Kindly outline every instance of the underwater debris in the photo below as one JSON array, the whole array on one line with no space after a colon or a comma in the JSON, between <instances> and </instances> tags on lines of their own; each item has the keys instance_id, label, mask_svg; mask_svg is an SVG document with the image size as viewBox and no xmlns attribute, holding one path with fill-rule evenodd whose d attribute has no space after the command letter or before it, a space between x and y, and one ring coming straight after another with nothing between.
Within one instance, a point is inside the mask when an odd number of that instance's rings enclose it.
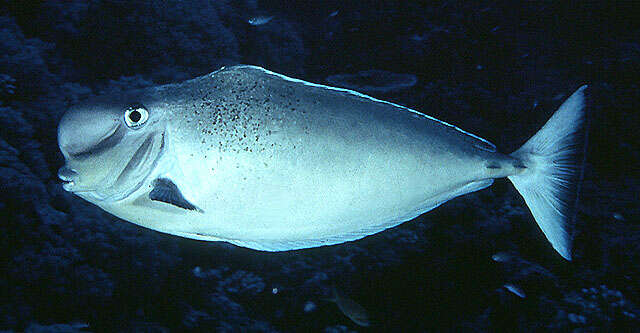
<instances>
[{"instance_id":1,"label":"underwater debris","mask_svg":"<svg viewBox=\"0 0 640 333\"><path fill-rule=\"evenodd\" d=\"M213 278L219 279L221 278L221 274L220 270L214 269L204 269L199 266L195 266L192 270L193 275L198 278L204 279Z\"/></svg>"},{"instance_id":2,"label":"underwater debris","mask_svg":"<svg viewBox=\"0 0 640 333\"><path fill-rule=\"evenodd\" d=\"M412 74L395 73L387 71L371 69L371 70L361 71L355 74L338 74L327 77L326 80L329 84L340 87L351 89L359 92L370 93L389 93L410 88L417 83L417 77Z\"/></svg>"},{"instance_id":3,"label":"underwater debris","mask_svg":"<svg viewBox=\"0 0 640 333\"><path fill-rule=\"evenodd\" d=\"M86 329L89 328L89 324L85 323L56 324L47 325L43 325L35 323L31 323L25 330L25 332L30 333L53 332L64 332L68 333L81 332L86 332Z\"/></svg>"},{"instance_id":4,"label":"underwater debris","mask_svg":"<svg viewBox=\"0 0 640 333\"><path fill-rule=\"evenodd\" d=\"M0 74L0 96L3 95L10 95L14 94L16 88L14 84L16 80L11 77L11 76L4 74Z\"/></svg>"},{"instance_id":5,"label":"underwater debris","mask_svg":"<svg viewBox=\"0 0 640 333\"><path fill-rule=\"evenodd\" d=\"M620 221L624 221L626 220L624 216L622 214L618 213L615 213L612 215L614 219Z\"/></svg>"},{"instance_id":6,"label":"underwater debris","mask_svg":"<svg viewBox=\"0 0 640 333\"><path fill-rule=\"evenodd\" d=\"M351 330L347 327L343 325L336 325L334 326L330 326L325 328L323 332L326 333L346 333L357 332L352 330Z\"/></svg>"},{"instance_id":7,"label":"underwater debris","mask_svg":"<svg viewBox=\"0 0 640 333\"><path fill-rule=\"evenodd\" d=\"M316 308L316 307L315 303L311 301L307 301L304 306L304 312L307 313L314 311Z\"/></svg>"}]
</instances>

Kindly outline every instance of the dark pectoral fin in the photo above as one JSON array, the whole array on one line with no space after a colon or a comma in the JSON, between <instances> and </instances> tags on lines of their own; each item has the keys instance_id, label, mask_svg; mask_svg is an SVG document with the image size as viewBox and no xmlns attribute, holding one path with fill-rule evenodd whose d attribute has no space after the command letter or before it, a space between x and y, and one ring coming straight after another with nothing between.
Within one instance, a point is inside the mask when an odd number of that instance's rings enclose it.
<instances>
[{"instance_id":1,"label":"dark pectoral fin","mask_svg":"<svg viewBox=\"0 0 640 333\"><path fill-rule=\"evenodd\" d=\"M149 198L154 201L159 201L185 209L190 210L195 210L201 212L203 211L185 199L182 194L178 188L170 179L164 178L157 178L153 183L153 190L149 194Z\"/></svg>"}]
</instances>

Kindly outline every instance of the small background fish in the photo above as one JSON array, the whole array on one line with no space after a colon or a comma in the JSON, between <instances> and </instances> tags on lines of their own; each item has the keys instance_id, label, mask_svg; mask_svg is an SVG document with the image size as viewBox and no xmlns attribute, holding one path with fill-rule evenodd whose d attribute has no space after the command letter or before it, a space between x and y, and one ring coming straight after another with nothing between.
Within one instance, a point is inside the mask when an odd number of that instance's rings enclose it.
<instances>
[{"instance_id":1,"label":"small background fish","mask_svg":"<svg viewBox=\"0 0 640 333\"><path fill-rule=\"evenodd\" d=\"M256 16L252 17L246 21L251 25L256 26L267 24L274 18L274 16L266 16L262 15L260 16Z\"/></svg>"},{"instance_id":2,"label":"small background fish","mask_svg":"<svg viewBox=\"0 0 640 333\"><path fill-rule=\"evenodd\" d=\"M331 297L325 300L335 303L341 312L346 316L352 321L358 325L364 327L369 327L371 323L369 315L365 308L349 297L340 289L334 285L331 289Z\"/></svg>"},{"instance_id":3,"label":"small background fish","mask_svg":"<svg viewBox=\"0 0 640 333\"><path fill-rule=\"evenodd\" d=\"M508 283L503 286L503 287L510 292L517 296L521 298L525 298L527 296L526 295L520 286L516 285L512 283Z\"/></svg>"},{"instance_id":4,"label":"small background fish","mask_svg":"<svg viewBox=\"0 0 640 333\"><path fill-rule=\"evenodd\" d=\"M498 262L507 262L511 261L514 257L513 255L507 252L500 252L493 254L491 257L493 261Z\"/></svg>"}]
</instances>

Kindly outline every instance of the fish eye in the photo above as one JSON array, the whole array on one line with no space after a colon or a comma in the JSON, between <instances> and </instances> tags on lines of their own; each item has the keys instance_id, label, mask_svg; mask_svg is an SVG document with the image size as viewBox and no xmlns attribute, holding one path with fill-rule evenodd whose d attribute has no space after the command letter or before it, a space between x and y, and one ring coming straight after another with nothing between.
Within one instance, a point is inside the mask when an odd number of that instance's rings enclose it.
<instances>
[{"instance_id":1,"label":"fish eye","mask_svg":"<svg viewBox=\"0 0 640 333\"><path fill-rule=\"evenodd\" d=\"M137 128L144 124L147 121L149 113L145 107L141 105L134 105L125 109L124 115L124 119L127 126L133 129Z\"/></svg>"}]
</instances>

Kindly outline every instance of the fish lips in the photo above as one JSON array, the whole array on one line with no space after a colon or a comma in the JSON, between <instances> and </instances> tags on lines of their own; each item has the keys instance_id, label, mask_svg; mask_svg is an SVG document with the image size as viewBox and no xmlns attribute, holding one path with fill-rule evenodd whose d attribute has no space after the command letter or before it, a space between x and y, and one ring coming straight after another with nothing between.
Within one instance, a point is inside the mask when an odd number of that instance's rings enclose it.
<instances>
[{"instance_id":1,"label":"fish lips","mask_svg":"<svg viewBox=\"0 0 640 333\"><path fill-rule=\"evenodd\" d=\"M76 170L72 169L65 165L59 169L58 174L58 178L63 181L61 183L64 190L68 192L75 193L88 192L92 192L96 189L83 187L81 184L78 184L79 179L79 175Z\"/></svg>"},{"instance_id":2,"label":"fish lips","mask_svg":"<svg viewBox=\"0 0 640 333\"><path fill-rule=\"evenodd\" d=\"M78 177L78 172L73 169L72 169L67 166L64 166L59 169L58 174L58 178L62 181L62 185L63 189L69 192L73 192L74 187Z\"/></svg>"}]
</instances>

